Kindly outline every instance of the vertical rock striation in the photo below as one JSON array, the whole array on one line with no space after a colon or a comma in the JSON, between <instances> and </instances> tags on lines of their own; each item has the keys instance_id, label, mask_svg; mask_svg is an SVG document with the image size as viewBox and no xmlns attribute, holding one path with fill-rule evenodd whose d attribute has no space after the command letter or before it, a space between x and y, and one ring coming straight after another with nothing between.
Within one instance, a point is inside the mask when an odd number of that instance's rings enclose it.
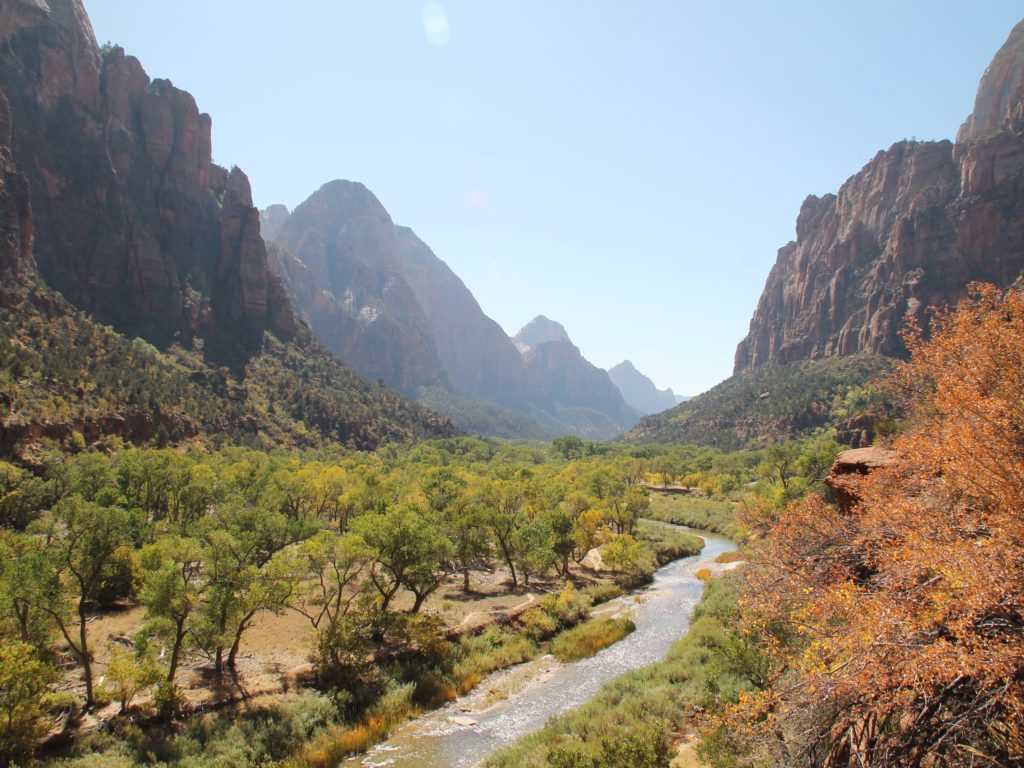
<instances>
[{"instance_id":1,"label":"vertical rock striation","mask_svg":"<svg viewBox=\"0 0 1024 768\"><path fill-rule=\"evenodd\" d=\"M974 111L961 128L956 143L903 141L878 154L834 195L806 198L797 220L797 239L780 249L745 338L737 347L734 372L738 373L771 361L785 362L870 351L894 356L904 353L900 332L908 318L926 324L929 307L951 304L963 297L971 281L987 281L1005 287L1017 280L1024 266L1024 21L1015 28L981 80Z\"/></svg>"},{"instance_id":2,"label":"vertical rock striation","mask_svg":"<svg viewBox=\"0 0 1024 768\"><path fill-rule=\"evenodd\" d=\"M28 182L35 225L34 255L40 275L75 304L127 334L143 336L157 344L205 339L209 353L225 360L243 359L258 348L265 329L288 335L293 329L293 318L283 290L269 270L247 179L239 169L225 170L211 161L211 118L200 113L192 96L164 80L150 80L138 61L115 46L99 51L81 0L5 0L0 11L0 87L10 105L11 157Z\"/></svg>"}]
</instances>

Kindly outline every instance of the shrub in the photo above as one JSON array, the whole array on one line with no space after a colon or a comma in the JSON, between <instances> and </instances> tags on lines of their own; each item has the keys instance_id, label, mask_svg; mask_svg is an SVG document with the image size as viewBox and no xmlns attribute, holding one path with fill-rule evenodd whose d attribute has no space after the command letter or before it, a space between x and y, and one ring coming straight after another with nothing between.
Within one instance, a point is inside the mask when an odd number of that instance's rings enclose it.
<instances>
[{"instance_id":1,"label":"shrub","mask_svg":"<svg viewBox=\"0 0 1024 768\"><path fill-rule=\"evenodd\" d=\"M635 623L627 618L597 620L578 625L555 638L551 645L551 652L560 661L565 662L579 660L593 655L602 649L620 640L635 630Z\"/></svg>"}]
</instances>

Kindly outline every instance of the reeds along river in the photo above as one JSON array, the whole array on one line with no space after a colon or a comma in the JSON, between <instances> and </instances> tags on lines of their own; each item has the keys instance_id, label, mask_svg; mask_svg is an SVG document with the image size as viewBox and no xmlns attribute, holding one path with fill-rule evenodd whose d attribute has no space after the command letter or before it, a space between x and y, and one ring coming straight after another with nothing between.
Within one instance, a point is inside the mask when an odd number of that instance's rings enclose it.
<instances>
[{"instance_id":1,"label":"reeds along river","mask_svg":"<svg viewBox=\"0 0 1024 768\"><path fill-rule=\"evenodd\" d=\"M653 583L640 593L622 597L596 609L599 614L629 613L636 623L636 632L592 657L563 665L549 656L495 674L482 682L472 693L398 728L389 739L367 753L345 761L346 766L413 768L446 768L477 765L492 752L542 727L549 718L584 703L604 683L622 673L650 664L664 657L673 643L687 631L690 617L702 594L703 584L694 574L698 563L736 548L729 540L701 532L707 543L702 554L670 563L656 572ZM449 718L470 718L476 725L459 725Z\"/></svg>"}]
</instances>

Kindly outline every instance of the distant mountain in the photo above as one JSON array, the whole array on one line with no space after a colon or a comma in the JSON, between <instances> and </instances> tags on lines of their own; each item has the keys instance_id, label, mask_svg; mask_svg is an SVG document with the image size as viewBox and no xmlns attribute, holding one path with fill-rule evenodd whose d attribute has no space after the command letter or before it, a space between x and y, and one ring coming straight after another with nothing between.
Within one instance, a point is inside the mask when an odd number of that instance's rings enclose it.
<instances>
[{"instance_id":1,"label":"distant mountain","mask_svg":"<svg viewBox=\"0 0 1024 768\"><path fill-rule=\"evenodd\" d=\"M513 339L522 352L531 416L544 427L559 433L572 432L591 439L606 438L621 433L635 424L641 414L626 403L606 371L598 368L585 359L561 325L543 316L538 316L519 331Z\"/></svg>"},{"instance_id":2,"label":"distant mountain","mask_svg":"<svg viewBox=\"0 0 1024 768\"><path fill-rule=\"evenodd\" d=\"M323 186L279 223L272 242L289 257L279 256L272 261L294 302L320 340L340 358L370 380L378 380L412 398L419 388L448 384L426 316L403 274L396 228L385 208L362 184L336 180Z\"/></svg>"},{"instance_id":3,"label":"distant mountain","mask_svg":"<svg viewBox=\"0 0 1024 768\"><path fill-rule=\"evenodd\" d=\"M270 269L246 174L212 163L211 117L200 113L192 96L164 80L150 80L138 60L114 45L99 49L81 0L4 0L0 14L0 269L0 323L4 324L0 450L18 454L41 438L62 439L75 430L90 439L111 433L132 441L214 434L243 442L314 444L330 441L371 448L385 441L455 433L449 421L361 378L333 357L296 320L284 288Z\"/></svg>"},{"instance_id":4,"label":"distant mountain","mask_svg":"<svg viewBox=\"0 0 1024 768\"><path fill-rule=\"evenodd\" d=\"M905 353L900 333L908 317L927 326L930 307L950 305L965 297L970 281L987 281L1006 288L1024 272L1024 22L1019 23L987 69L978 88L974 111L959 130L956 142L902 141L879 153L834 194L806 198L796 224L797 239L780 249L750 324L749 333L736 350L735 369L737 373L766 364L853 354L862 350L897 356Z\"/></svg>"},{"instance_id":5,"label":"distant mountain","mask_svg":"<svg viewBox=\"0 0 1024 768\"><path fill-rule=\"evenodd\" d=\"M516 347L523 353L545 342L556 341L572 343L570 338L562 325L542 315L538 315L518 332L513 338Z\"/></svg>"},{"instance_id":6,"label":"distant mountain","mask_svg":"<svg viewBox=\"0 0 1024 768\"><path fill-rule=\"evenodd\" d=\"M499 436L545 437L571 432L590 439L608 439L631 427L641 415L627 406L605 373L586 362L560 325L540 316L513 340L484 312L461 280L411 229L395 225L377 198L361 183L337 180L326 184L281 221L282 206L273 206L261 214L268 231L270 262L302 316L326 346L368 378L376 379L448 415L464 429Z\"/></svg>"},{"instance_id":7,"label":"distant mountain","mask_svg":"<svg viewBox=\"0 0 1024 768\"><path fill-rule=\"evenodd\" d=\"M645 415L659 412L672 407L681 401L673 392L671 388L659 390L650 378L639 372L629 360L626 360L608 370L608 374L628 404Z\"/></svg>"}]
</instances>

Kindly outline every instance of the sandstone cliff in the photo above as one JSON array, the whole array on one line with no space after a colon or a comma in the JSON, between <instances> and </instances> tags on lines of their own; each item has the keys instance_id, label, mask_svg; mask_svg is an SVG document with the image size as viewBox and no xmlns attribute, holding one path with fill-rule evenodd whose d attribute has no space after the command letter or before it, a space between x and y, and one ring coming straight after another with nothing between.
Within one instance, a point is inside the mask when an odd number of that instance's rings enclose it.
<instances>
[{"instance_id":1,"label":"sandstone cliff","mask_svg":"<svg viewBox=\"0 0 1024 768\"><path fill-rule=\"evenodd\" d=\"M210 118L199 113L192 97L164 80L150 81L139 63L116 47L99 51L80 0L4 0L0 5L0 312L0 451L30 465L41 438L63 440L76 431L92 442L110 434L131 442L172 442L204 435L272 447L284 445L315 446L330 442L371 449L386 441L452 435L451 422L381 387L364 381L327 352L295 318L280 281L270 272L247 177L236 168L229 171L211 163Z\"/></svg>"},{"instance_id":2,"label":"sandstone cliff","mask_svg":"<svg viewBox=\"0 0 1024 768\"><path fill-rule=\"evenodd\" d=\"M806 198L797 221L797 239L780 249L745 338L736 349L735 373L772 361L785 362L870 351L895 356L904 352L900 332L908 318L926 324L929 308L954 303L965 295L969 281L986 281L1008 287L1024 270L1024 75L1024 21L1016 27L981 80L974 111L961 128L956 143L903 141L878 154L834 195Z\"/></svg>"},{"instance_id":3,"label":"sandstone cliff","mask_svg":"<svg viewBox=\"0 0 1024 768\"><path fill-rule=\"evenodd\" d=\"M5 0L0 11L0 86L10 107L11 157L28 182L34 218L34 258L41 276L73 303L128 334L142 336L159 345L202 337L210 354L228 360L242 359L260 346L265 329L288 335L293 329L293 317L281 287L269 271L247 180L239 169L225 170L211 162L211 118L199 111L192 97L166 80L150 80L138 61L115 46L99 51L81 0Z\"/></svg>"}]
</instances>

